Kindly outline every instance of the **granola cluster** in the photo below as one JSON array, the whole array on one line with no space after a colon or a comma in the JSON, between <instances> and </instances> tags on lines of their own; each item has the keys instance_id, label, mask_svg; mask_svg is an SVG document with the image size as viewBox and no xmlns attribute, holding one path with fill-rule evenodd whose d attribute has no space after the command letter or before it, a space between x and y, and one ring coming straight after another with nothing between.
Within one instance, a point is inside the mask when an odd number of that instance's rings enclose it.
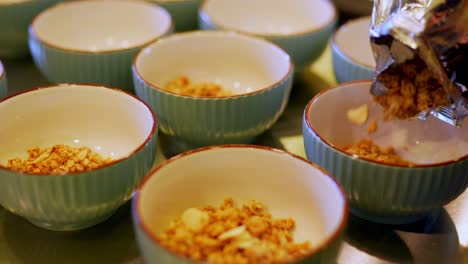
<instances>
[{"instance_id":1,"label":"granola cluster","mask_svg":"<svg viewBox=\"0 0 468 264\"><path fill-rule=\"evenodd\" d=\"M450 104L449 98L447 93L423 62L417 59L413 59L405 63L398 67L390 68L385 71L378 76L377 80L388 88L387 94L382 96L374 96L374 98L384 109L385 118L390 118L395 117L399 119L406 119L417 115L422 112L427 111L433 107L446 106Z\"/></svg>"},{"instance_id":2,"label":"granola cluster","mask_svg":"<svg viewBox=\"0 0 468 264\"><path fill-rule=\"evenodd\" d=\"M235 207L233 199L228 197L219 207L205 206L207 207L190 208L183 212L182 216L171 223L157 238L164 247L173 252L193 260L211 263L237 264L264 263L284 263L304 256L310 252L311 247L309 242L295 243L291 233L295 228L295 221L291 219L273 219L271 215L267 213L264 205L258 201L254 201L245 204L240 208Z\"/></svg>"},{"instance_id":3,"label":"granola cluster","mask_svg":"<svg viewBox=\"0 0 468 264\"><path fill-rule=\"evenodd\" d=\"M69 173L86 171L98 168L112 162L111 158L104 159L98 154L93 152L90 148L86 147L75 148L67 145L58 144L52 147L42 148L36 147L28 150L28 158L24 160L20 158L9 159L6 168L27 173L36 174L61 175Z\"/></svg>"},{"instance_id":4,"label":"granola cluster","mask_svg":"<svg viewBox=\"0 0 468 264\"><path fill-rule=\"evenodd\" d=\"M393 147L382 148L380 147L370 139L362 139L357 142L353 144L348 145L343 148L347 153L361 157L366 158L373 160L378 161L400 165L405 165L409 166L413 164L412 162L405 160L397 153Z\"/></svg>"},{"instance_id":5,"label":"granola cluster","mask_svg":"<svg viewBox=\"0 0 468 264\"><path fill-rule=\"evenodd\" d=\"M216 83L210 82L193 83L187 76L181 76L168 82L165 87L166 90L182 95L188 96L209 97L216 97L229 96L233 94L229 91L225 90L222 86Z\"/></svg>"}]
</instances>

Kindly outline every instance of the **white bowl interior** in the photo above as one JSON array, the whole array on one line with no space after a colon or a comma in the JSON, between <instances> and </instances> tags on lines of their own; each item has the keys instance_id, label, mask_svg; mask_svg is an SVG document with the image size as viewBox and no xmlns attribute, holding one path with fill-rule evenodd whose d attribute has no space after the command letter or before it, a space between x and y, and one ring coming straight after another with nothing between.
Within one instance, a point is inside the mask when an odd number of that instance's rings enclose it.
<instances>
[{"instance_id":1,"label":"white bowl interior","mask_svg":"<svg viewBox=\"0 0 468 264\"><path fill-rule=\"evenodd\" d=\"M363 138L370 138L382 147L393 146L397 152L405 159L421 164L430 164L455 160L468 155L468 123L466 119L462 128L454 127L431 116L425 121L417 119L382 121L382 107L371 99L370 89L371 81L346 84L320 94L309 108L309 122L318 135L333 145L342 146L356 142ZM374 133L368 135L367 128L368 123L361 127L351 123L348 119L346 114L349 109L365 104L369 105L369 120L378 120L378 130Z\"/></svg>"},{"instance_id":2,"label":"white bowl interior","mask_svg":"<svg viewBox=\"0 0 468 264\"><path fill-rule=\"evenodd\" d=\"M323 27L333 21L335 14L335 10L333 4L327 0L295 0L283 1L261 0L252 1L250 0L207 0L203 6L204 13L216 24L224 28L232 29L257 34L265 34L284 35L302 33L315 30Z\"/></svg>"},{"instance_id":3,"label":"white bowl interior","mask_svg":"<svg viewBox=\"0 0 468 264\"><path fill-rule=\"evenodd\" d=\"M375 68L375 61L370 44L369 28L371 21L371 17L365 17L349 21L349 22L341 26L337 31L334 38L336 44L339 49L349 58L355 62L360 64L371 68Z\"/></svg>"},{"instance_id":4,"label":"white bowl interior","mask_svg":"<svg viewBox=\"0 0 468 264\"><path fill-rule=\"evenodd\" d=\"M100 87L81 85L64 85L54 87L34 90L10 98L0 103L0 147L0 164L5 165L8 160L16 157L27 158L27 149L35 147L50 147L56 144L65 144L76 147L86 146L106 157L117 159L125 157L129 155L145 142L150 135L155 121L151 112L145 104L135 98L117 90Z\"/></svg>"},{"instance_id":5,"label":"white bowl interior","mask_svg":"<svg viewBox=\"0 0 468 264\"><path fill-rule=\"evenodd\" d=\"M38 38L52 45L62 48L83 51L105 51L123 49L141 46L161 36L169 30L171 26L171 18L167 11L156 5L141 1L119 0L87 0L85 1L73 1L60 4L50 8L40 14L33 22L32 26L34 31Z\"/></svg>"},{"instance_id":6,"label":"white bowl interior","mask_svg":"<svg viewBox=\"0 0 468 264\"><path fill-rule=\"evenodd\" d=\"M277 46L263 40L231 32L217 31L199 31L190 33L185 33L164 38L145 48L136 58L135 67L139 75L147 82L159 88L165 87L168 81L175 79L181 75L185 75L195 82L213 82L221 84L224 88L235 93L246 93L260 90L273 85L285 78L292 68L289 55Z\"/></svg>"},{"instance_id":7,"label":"white bowl interior","mask_svg":"<svg viewBox=\"0 0 468 264\"><path fill-rule=\"evenodd\" d=\"M296 220L297 227L294 234L296 241L310 241L315 248L322 245L339 227L345 216L346 202L338 186L331 178L309 163L282 152L250 147L228 147L211 149L184 156L160 168L145 183L141 190L137 206L139 210L141 219L150 230L156 234L160 233L170 222L179 216L185 209L196 206L211 205L218 206L226 197L232 197L239 206L254 199L264 203L274 218L286 218L291 217Z\"/></svg>"}]
</instances>

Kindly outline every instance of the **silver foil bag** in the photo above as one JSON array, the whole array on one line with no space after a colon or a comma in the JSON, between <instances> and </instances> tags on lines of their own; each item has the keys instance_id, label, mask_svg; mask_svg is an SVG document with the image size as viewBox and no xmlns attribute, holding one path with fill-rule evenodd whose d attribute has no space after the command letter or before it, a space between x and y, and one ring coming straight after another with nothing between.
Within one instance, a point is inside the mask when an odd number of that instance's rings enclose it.
<instances>
[{"instance_id":1,"label":"silver foil bag","mask_svg":"<svg viewBox=\"0 0 468 264\"><path fill-rule=\"evenodd\" d=\"M464 117L468 116L468 93L467 89L468 69L468 0L374 0L374 5L370 30L370 39L376 62L375 78L371 88L371 93L377 98L386 96L391 88L388 81L383 81L385 75L401 76L408 74L403 83L412 81L417 82L422 80L441 90L435 96L445 95L446 102L443 107L439 106L431 106L417 114L420 118L424 118L431 114L454 125L461 125ZM411 69L401 72L407 65L411 65ZM418 77L423 72L427 77ZM413 112L419 109L412 107ZM407 103L408 109L412 108Z\"/></svg>"}]
</instances>

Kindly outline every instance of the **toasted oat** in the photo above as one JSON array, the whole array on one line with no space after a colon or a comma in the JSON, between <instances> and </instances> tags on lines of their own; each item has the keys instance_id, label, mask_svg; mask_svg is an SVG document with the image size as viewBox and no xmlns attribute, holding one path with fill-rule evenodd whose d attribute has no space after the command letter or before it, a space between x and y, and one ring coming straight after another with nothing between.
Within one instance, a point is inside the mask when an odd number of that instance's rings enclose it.
<instances>
[{"instance_id":1,"label":"toasted oat","mask_svg":"<svg viewBox=\"0 0 468 264\"><path fill-rule=\"evenodd\" d=\"M375 101L384 107L384 118L389 119L394 117L398 119L406 119L412 117L436 107L449 105L449 96L431 72L420 59L413 59L397 67L390 68L378 75L377 80L384 85L388 90L386 94L381 96L374 96Z\"/></svg>"},{"instance_id":2,"label":"toasted oat","mask_svg":"<svg viewBox=\"0 0 468 264\"><path fill-rule=\"evenodd\" d=\"M182 95L191 96L198 96L215 97L228 96L233 94L229 91L225 90L222 86L216 83L210 82L193 83L187 76L181 76L168 82L165 87L166 90Z\"/></svg>"},{"instance_id":3,"label":"toasted oat","mask_svg":"<svg viewBox=\"0 0 468 264\"><path fill-rule=\"evenodd\" d=\"M357 142L353 144L345 146L343 149L350 154L356 155L363 158L367 158L372 160L384 162L391 163L399 165L411 165L415 163L405 160L400 156L398 154L393 147L382 148L380 147L370 139L362 139Z\"/></svg>"},{"instance_id":4,"label":"toasted oat","mask_svg":"<svg viewBox=\"0 0 468 264\"><path fill-rule=\"evenodd\" d=\"M369 110L367 104L363 104L355 108L349 109L347 112L347 117L349 121L355 124L360 126L364 124L367 120L369 115Z\"/></svg>"},{"instance_id":5,"label":"toasted oat","mask_svg":"<svg viewBox=\"0 0 468 264\"><path fill-rule=\"evenodd\" d=\"M374 133L376 132L378 128L377 121L375 120L371 120L368 125L367 130L369 134Z\"/></svg>"},{"instance_id":6,"label":"toasted oat","mask_svg":"<svg viewBox=\"0 0 468 264\"><path fill-rule=\"evenodd\" d=\"M6 167L10 169L35 174L61 175L69 173L86 171L98 168L104 166L112 161L110 158L104 159L98 154L93 152L90 148L86 147L75 148L67 145L60 144L47 148L42 148L37 147L27 150L28 154L28 158L24 160L20 158L15 158L8 160Z\"/></svg>"},{"instance_id":7,"label":"toasted oat","mask_svg":"<svg viewBox=\"0 0 468 264\"><path fill-rule=\"evenodd\" d=\"M157 238L164 247L173 252L191 259L211 263L243 263L247 264L254 263L284 263L306 255L311 249L309 242L295 243L291 233L295 227L295 221L291 219L273 219L271 215L267 213L263 204L257 201L244 204L241 208L235 208L233 198L226 198L222 205L216 208L211 206L187 209L180 218L173 221ZM199 227L199 223L203 222L202 228L194 230L191 223L186 222L187 215L191 215L190 219ZM206 223L206 216L209 217Z\"/></svg>"}]
</instances>

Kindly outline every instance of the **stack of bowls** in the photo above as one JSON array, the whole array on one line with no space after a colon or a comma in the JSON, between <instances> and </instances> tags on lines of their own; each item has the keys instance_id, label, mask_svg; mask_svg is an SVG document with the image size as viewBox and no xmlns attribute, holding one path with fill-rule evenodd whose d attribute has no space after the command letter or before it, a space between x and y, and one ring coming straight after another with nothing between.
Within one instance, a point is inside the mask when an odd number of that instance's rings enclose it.
<instances>
[{"instance_id":1,"label":"stack of bowls","mask_svg":"<svg viewBox=\"0 0 468 264\"><path fill-rule=\"evenodd\" d=\"M94 225L108 218L118 207L131 198L135 188L154 164L157 138L156 119L148 106L137 98L120 90L90 85L69 85L63 84L33 89L7 98L0 102L0 145L3 149L0 153L0 204L8 210L45 229L58 230L76 230ZM4 166L8 160L17 157L24 157L26 150L36 147L50 147L57 144L64 144L74 147L86 146L105 157L112 157L112 162L106 166L84 172L70 173L63 175L46 175L30 174L12 170Z\"/></svg>"},{"instance_id":2,"label":"stack of bowls","mask_svg":"<svg viewBox=\"0 0 468 264\"><path fill-rule=\"evenodd\" d=\"M1 27L0 34L0 58L4 59L8 58L9 59L26 57L28 54L28 27L35 16L48 7L60 1L61 0L0 0L0 23Z\"/></svg>"},{"instance_id":3,"label":"stack of bowls","mask_svg":"<svg viewBox=\"0 0 468 264\"><path fill-rule=\"evenodd\" d=\"M376 222L392 224L400 224L415 221L451 202L466 190L468 183L468 121L460 128L452 126L433 117L424 120L395 120L379 122L377 131L369 135L366 126L357 126L347 119L347 111L365 104L369 106L369 119L383 120L381 107L373 101L369 91L372 81L359 81L343 84L323 92L311 100L304 112L303 131L305 148L308 158L331 172L344 187L348 195L352 212L358 216ZM382 147L392 146L403 158L414 163L410 165L402 165L386 162L381 162L349 154L343 150L343 146L352 144L363 138L369 138Z\"/></svg>"},{"instance_id":4,"label":"stack of bowls","mask_svg":"<svg viewBox=\"0 0 468 264\"><path fill-rule=\"evenodd\" d=\"M318 58L325 48L332 33L337 19L337 14L334 6L329 0L298 0L282 1L260 0L253 1L245 0L205 0L202 5L199 12L199 23L201 29L217 29L232 30L243 33L252 35L270 40L286 50L292 58L297 70L299 70L311 63Z\"/></svg>"},{"instance_id":5,"label":"stack of bowls","mask_svg":"<svg viewBox=\"0 0 468 264\"><path fill-rule=\"evenodd\" d=\"M338 83L356 80L365 80L370 79L373 77L375 69L375 61L370 44L369 29L371 18L369 17L364 17L352 20L351 20L341 26L334 34L331 40L333 67L336 79Z\"/></svg>"},{"instance_id":6,"label":"stack of bowls","mask_svg":"<svg viewBox=\"0 0 468 264\"><path fill-rule=\"evenodd\" d=\"M148 2L127 0L117 1L105 0L65 1L46 10L37 16L32 23L29 30L29 46L35 63L47 80L52 83L90 83L111 86L133 92L131 69L132 61L136 54L144 46L172 32L172 24L170 14L164 9Z\"/></svg>"}]
</instances>

